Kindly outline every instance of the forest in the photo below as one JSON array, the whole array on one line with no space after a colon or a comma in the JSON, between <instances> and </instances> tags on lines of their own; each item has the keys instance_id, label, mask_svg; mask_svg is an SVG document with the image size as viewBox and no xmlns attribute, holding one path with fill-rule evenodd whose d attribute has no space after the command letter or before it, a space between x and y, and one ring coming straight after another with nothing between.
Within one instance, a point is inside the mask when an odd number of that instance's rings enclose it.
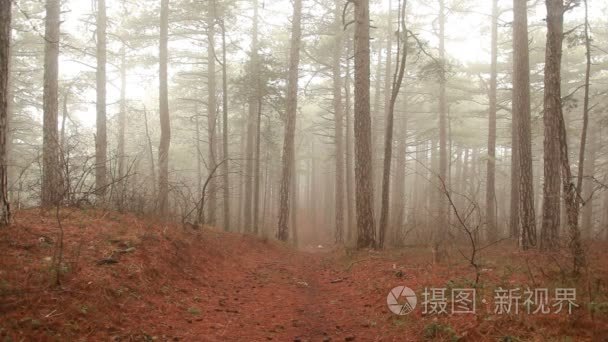
<instances>
[{"instance_id":1,"label":"forest","mask_svg":"<svg viewBox=\"0 0 608 342\"><path fill-rule=\"evenodd\" d=\"M0 338L10 341L608 341L608 133L608 2L599 0L0 0Z\"/></svg>"}]
</instances>

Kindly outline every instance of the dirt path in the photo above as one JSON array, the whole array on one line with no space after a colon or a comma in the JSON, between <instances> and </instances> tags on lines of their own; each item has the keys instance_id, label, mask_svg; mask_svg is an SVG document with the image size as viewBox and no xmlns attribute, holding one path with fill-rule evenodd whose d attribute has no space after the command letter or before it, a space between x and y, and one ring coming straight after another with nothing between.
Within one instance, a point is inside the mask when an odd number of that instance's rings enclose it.
<instances>
[{"instance_id":1,"label":"dirt path","mask_svg":"<svg viewBox=\"0 0 608 342\"><path fill-rule=\"evenodd\" d=\"M370 326L358 319L368 315L372 305L350 305L362 301L357 296L357 289L345 277L344 271L337 269L331 255L323 253L294 252L280 260L272 260L271 255L258 257L255 268L244 270L242 279L232 279L236 294L231 298L220 298L221 304L227 314L228 326L218 331L210 340L291 341L361 341L374 340L375 332L370 332Z\"/></svg>"}]
</instances>

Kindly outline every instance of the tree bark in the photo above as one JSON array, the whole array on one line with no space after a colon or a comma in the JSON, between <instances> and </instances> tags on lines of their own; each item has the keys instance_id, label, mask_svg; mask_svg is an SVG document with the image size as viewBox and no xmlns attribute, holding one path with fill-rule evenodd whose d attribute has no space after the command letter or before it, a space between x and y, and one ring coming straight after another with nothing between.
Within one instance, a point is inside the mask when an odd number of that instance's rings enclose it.
<instances>
[{"instance_id":1,"label":"tree bark","mask_svg":"<svg viewBox=\"0 0 608 342\"><path fill-rule=\"evenodd\" d=\"M45 53L44 76L43 103L43 163L42 186L42 206L49 206L57 205L61 201L63 192L62 172L60 160L60 151L58 137L58 66L60 31L60 0L46 0L46 7L45 34Z\"/></svg>"},{"instance_id":2,"label":"tree bark","mask_svg":"<svg viewBox=\"0 0 608 342\"><path fill-rule=\"evenodd\" d=\"M584 193L590 193L592 190L592 184L588 181L585 182L585 189L583 189L583 181L585 168L587 168L587 164L585 162L585 152L587 141L587 136L589 117L589 94L590 82L591 60L591 53L589 32L588 9L588 5L587 0L584 0L585 16L584 25L584 29L586 56L586 62L584 90L583 119L583 126L581 136L578 167L577 188L580 191L585 190ZM589 237L591 232L591 220L592 208L591 203L583 203L585 206L583 217L583 224L582 226L586 236ZM588 163L590 168L594 168L595 150L595 145L589 153L593 159ZM580 204L580 195L577 199L577 204ZM588 175L593 176L593 169ZM592 144L596 144L595 143L592 139ZM591 198L589 198L589 202L591 202Z\"/></svg>"},{"instance_id":3,"label":"tree bark","mask_svg":"<svg viewBox=\"0 0 608 342\"><path fill-rule=\"evenodd\" d=\"M345 197L344 188L344 139L343 134L344 130L343 121L342 88L341 63L343 48L342 32L343 30L341 23L342 3L339 1L335 1L334 19L335 21L335 40L334 44L332 69L333 77L333 108L335 119L335 150L336 156L335 177L335 242L341 245L344 241L344 201Z\"/></svg>"},{"instance_id":4,"label":"tree bark","mask_svg":"<svg viewBox=\"0 0 608 342\"><path fill-rule=\"evenodd\" d=\"M355 30L354 39L355 83L354 127L355 145L355 174L357 226L357 248L372 248L376 246L375 239L373 182L372 167L372 146L370 104L370 80L369 13L369 0L355 0Z\"/></svg>"},{"instance_id":5,"label":"tree bark","mask_svg":"<svg viewBox=\"0 0 608 342\"><path fill-rule=\"evenodd\" d=\"M444 0L439 0L440 7L439 18L439 58L440 62L439 89L439 176L444 182L448 183L447 124L446 76L445 69L446 65L445 58L445 5ZM439 194L437 203L438 207L438 219L436 232L433 244L435 262L441 262L445 253L445 240L447 233L448 217L448 209L447 202L443 194Z\"/></svg>"},{"instance_id":6,"label":"tree bark","mask_svg":"<svg viewBox=\"0 0 608 342\"><path fill-rule=\"evenodd\" d=\"M251 89L248 95L247 139L245 155L246 162L245 169L244 199L242 199L243 207L243 223L245 232L251 232L253 229L252 225L253 215L253 199L254 163L254 155L256 124L259 114L257 111L259 107L259 91L258 87L259 83L259 67L258 44L258 22L259 18L258 11L258 0L253 0L253 9L254 13L253 18L252 36L250 64L250 79Z\"/></svg>"},{"instance_id":7,"label":"tree bark","mask_svg":"<svg viewBox=\"0 0 608 342\"><path fill-rule=\"evenodd\" d=\"M255 158L254 178L253 201L253 231L256 236L259 232L259 205L260 201L261 161L261 130L262 108L262 98L258 96L258 105L256 122L255 147Z\"/></svg>"},{"instance_id":8,"label":"tree bark","mask_svg":"<svg viewBox=\"0 0 608 342\"><path fill-rule=\"evenodd\" d=\"M295 154L295 136L297 109L298 81L298 73L301 38L301 30L302 0L294 0L292 27L292 33L290 45L289 73L287 87L287 108L285 122L285 128L283 149L281 186L279 196L279 212L277 238L282 241L287 241L289 236L290 201L290 193L293 174Z\"/></svg>"},{"instance_id":9,"label":"tree bark","mask_svg":"<svg viewBox=\"0 0 608 342\"><path fill-rule=\"evenodd\" d=\"M400 21L400 26L398 30L397 67L394 74L392 88L386 120L385 142L384 153L384 165L382 183L381 214L379 228L379 236L378 247L383 248L384 246L386 231L389 219L389 204L390 182L393 142L394 110L404 76L407 59L407 33L405 29L405 15L406 1L401 8ZM400 52L404 55L399 56ZM387 50L390 54L390 49Z\"/></svg>"},{"instance_id":10,"label":"tree bark","mask_svg":"<svg viewBox=\"0 0 608 342\"><path fill-rule=\"evenodd\" d=\"M8 194L8 165L7 142L9 134L8 125L9 113L8 115L9 89L9 70L11 31L11 10L12 0L0 0L0 228L10 224L11 216Z\"/></svg>"},{"instance_id":11,"label":"tree bark","mask_svg":"<svg viewBox=\"0 0 608 342\"><path fill-rule=\"evenodd\" d=\"M544 124L544 171L543 202L543 217L541 233L541 249L556 249L558 241L558 232L560 224L560 127L561 105L560 75L563 22L563 4L561 0L546 0L547 14L547 41L545 63Z\"/></svg>"},{"instance_id":12,"label":"tree bark","mask_svg":"<svg viewBox=\"0 0 608 342\"><path fill-rule=\"evenodd\" d=\"M488 144L487 172L486 179L486 216L488 236L489 243L497 240L496 209L495 169L496 155L496 129L497 101L497 55L498 23L498 0L492 0L491 55L490 87L489 92L489 113Z\"/></svg>"},{"instance_id":13,"label":"tree bark","mask_svg":"<svg viewBox=\"0 0 608 342\"><path fill-rule=\"evenodd\" d=\"M118 141L117 145L118 163L118 175L119 179L123 179L125 177L126 169L126 152L125 148L126 120L126 75L126 46L123 41L120 54L121 55L120 78L121 82L120 95L120 105L118 119ZM125 198L126 180L122 180L120 184L120 189L118 199L118 206L120 210L122 210Z\"/></svg>"},{"instance_id":14,"label":"tree bark","mask_svg":"<svg viewBox=\"0 0 608 342\"><path fill-rule=\"evenodd\" d=\"M161 135L159 147L159 181L158 204L160 214L164 216L168 214L169 204L169 182L168 175L169 153L171 134L168 99L168 78L167 74L168 62L168 27L169 5L169 0L161 0L160 29L159 69L159 78L160 82L159 89L159 110L161 130Z\"/></svg>"},{"instance_id":15,"label":"tree bark","mask_svg":"<svg viewBox=\"0 0 608 342\"><path fill-rule=\"evenodd\" d=\"M96 93L97 97L96 106L97 111L96 120L96 152L95 156L96 164L95 171L96 193L103 202L106 190L107 162L107 135L106 124L107 120L106 109L106 75L107 53L106 32L107 28L106 5L105 0L97 0L97 63L96 78L97 86Z\"/></svg>"},{"instance_id":16,"label":"tree bark","mask_svg":"<svg viewBox=\"0 0 608 342\"><path fill-rule=\"evenodd\" d=\"M145 107L143 112L144 116L144 124L146 136L148 147L150 163L150 174L152 178L153 195L156 199L157 194L156 171L153 149L152 140L150 135L149 128L147 113L147 109ZM201 187L200 184L197 190L200 190ZM199 153L197 149L197 154Z\"/></svg>"},{"instance_id":17,"label":"tree bark","mask_svg":"<svg viewBox=\"0 0 608 342\"><path fill-rule=\"evenodd\" d=\"M344 84L345 104L345 124L346 128L345 139L345 147L346 159L345 163L346 185L346 199L347 225L347 231L346 238L347 242L351 242L353 239L354 228L356 227L356 220L354 210L354 198L353 194L354 186L354 169L353 164L354 146L352 142L352 136L353 132L351 100L350 58L347 58L346 63L346 72ZM347 56L349 56L351 51L351 46L350 42L347 42Z\"/></svg>"},{"instance_id":18,"label":"tree bark","mask_svg":"<svg viewBox=\"0 0 608 342\"><path fill-rule=\"evenodd\" d=\"M582 223L581 227L584 237L588 239L594 239L593 230L593 207L594 185L595 165L598 145L597 138L600 125L597 125L593 125L589 131L588 140L589 138L589 147L585 161L586 178L583 180L581 197L585 201L582 211Z\"/></svg>"},{"instance_id":19,"label":"tree bark","mask_svg":"<svg viewBox=\"0 0 608 342\"><path fill-rule=\"evenodd\" d=\"M513 47L514 51L513 60L513 116L517 125L516 129L518 156L519 165L515 165L517 169L516 178L511 179L518 184L519 203L518 205L518 222L512 221L512 224L517 224L517 230L512 229L512 233L518 233L521 225L521 244L524 250L536 245L536 224L534 200L534 181L532 164L531 139L530 88L527 15L527 4L525 0L514 0ZM512 201L513 206L517 204Z\"/></svg>"},{"instance_id":20,"label":"tree bark","mask_svg":"<svg viewBox=\"0 0 608 342\"><path fill-rule=\"evenodd\" d=\"M223 127L222 132L222 144L223 148L222 149L224 162L223 167L223 224L225 232L230 230L230 188L229 181L230 157L228 139L228 92L227 67L226 34L225 25L223 19L221 23L222 37L222 110L223 118L222 123Z\"/></svg>"},{"instance_id":21,"label":"tree bark","mask_svg":"<svg viewBox=\"0 0 608 342\"><path fill-rule=\"evenodd\" d=\"M209 171L215 169L216 163L216 147L217 115L216 94L215 41L215 1L208 1L207 22L207 36L208 40L207 49L207 88L208 92L207 107L207 112L208 152L208 167ZM215 177L209 178L208 189L208 196L209 198L207 210L207 218L206 223L212 226L216 225L216 213L217 201L216 182Z\"/></svg>"}]
</instances>

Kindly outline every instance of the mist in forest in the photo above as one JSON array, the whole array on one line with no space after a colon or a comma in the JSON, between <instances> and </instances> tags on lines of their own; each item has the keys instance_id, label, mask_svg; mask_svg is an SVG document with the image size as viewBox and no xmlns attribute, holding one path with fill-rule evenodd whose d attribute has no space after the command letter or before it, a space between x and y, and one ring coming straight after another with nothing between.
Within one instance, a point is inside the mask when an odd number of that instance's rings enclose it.
<instances>
[{"instance_id":1,"label":"mist in forest","mask_svg":"<svg viewBox=\"0 0 608 342\"><path fill-rule=\"evenodd\" d=\"M593 273L596 245L608 240L608 186L606 130L608 123L608 3L597 0L433 0L322 0L205 0L0 0L0 225L21 227L23 216L35 209L60 229L61 246L53 257L54 266L62 268L64 223L86 210L132 214L194 231L224 231L284 243L304 251L343 250L348 256L363 251L422 251L430 263L444 265L458 258L473 272L474 288L496 267L487 264L482 253L524 253L527 273L535 281L527 259L530 254L549 259L575 279ZM606 293L598 279L596 294L587 286L589 303L599 303ZM347 277L334 277L331 282L342 283Z\"/></svg>"}]
</instances>

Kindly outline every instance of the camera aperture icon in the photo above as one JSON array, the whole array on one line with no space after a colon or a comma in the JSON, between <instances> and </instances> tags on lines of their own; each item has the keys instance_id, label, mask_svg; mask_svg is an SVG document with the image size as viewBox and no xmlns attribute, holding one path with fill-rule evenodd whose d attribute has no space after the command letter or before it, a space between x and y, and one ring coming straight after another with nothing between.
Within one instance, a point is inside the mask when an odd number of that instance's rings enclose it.
<instances>
[{"instance_id":1,"label":"camera aperture icon","mask_svg":"<svg viewBox=\"0 0 608 342\"><path fill-rule=\"evenodd\" d=\"M391 290L387 296L387 304L390 311L395 314L400 315L406 315L410 313L415 309L417 302L417 298L415 292L411 289L405 286L397 286Z\"/></svg>"}]
</instances>

